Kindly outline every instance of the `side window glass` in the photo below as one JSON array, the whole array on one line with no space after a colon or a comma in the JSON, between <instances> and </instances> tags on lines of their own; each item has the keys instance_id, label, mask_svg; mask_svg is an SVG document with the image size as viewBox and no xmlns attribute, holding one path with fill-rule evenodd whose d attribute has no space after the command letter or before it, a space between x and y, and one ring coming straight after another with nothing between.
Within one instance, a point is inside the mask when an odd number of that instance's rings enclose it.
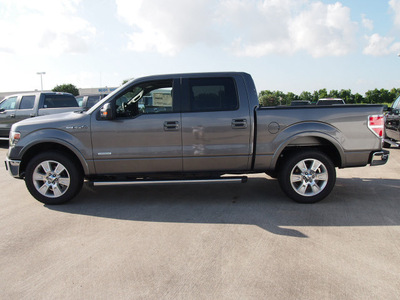
<instances>
[{"instance_id":1,"label":"side window glass","mask_svg":"<svg viewBox=\"0 0 400 300\"><path fill-rule=\"evenodd\" d=\"M189 79L190 103L190 111L194 112L207 111L216 111L235 110L239 108L235 84L232 78L198 78L198 79Z\"/></svg>"},{"instance_id":2,"label":"side window glass","mask_svg":"<svg viewBox=\"0 0 400 300\"><path fill-rule=\"evenodd\" d=\"M35 101L35 96L33 95L29 96L23 96L20 103L20 109L33 109Z\"/></svg>"},{"instance_id":3,"label":"side window glass","mask_svg":"<svg viewBox=\"0 0 400 300\"><path fill-rule=\"evenodd\" d=\"M45 97L44 104L44 108L54 108L73 107L78 107L78 103L74 96L56 95L50 95Z\"/></svg>"},{"instance_id":4,"label":"side window glass","mask_svg":"<svg viewBox=\"0 0 400 300\"><path fill-rule=\"evenodd\" d=\"M117 117L134 117L141 114L153 114L173 112L173 93L172 80L162 80L164 81L147 82L135 86L128 91L116 98L116 111Z\"/></svg>"},{"instance_id":5,"label":"side window glass","mask_svg":"<svg viewBox=\"0 0 400 300\"><path fill-rule=\"evenodd\" d=\"M85 106L90 107L91 107L97 103L101 98L101 96L99 95L95 95L97 96L89 96L87 101L87 105Z\"/></svg>"},{"instance_id":6,"label":"side window glass","mask_svg":"<svg viewBox=\"0 0 400 300\"><path fill-rule=\"evenodd\" d=\"M8 110L15 109L16 102L17 100L17 96L13 97L11 97L3 101L0 105L0 109L4 110Z\"/></svg>"},{"instance_id":7,"label":"side window glass","mask_svg":"<svg viewBox=\"0 0 400 300\"><path fill-rule=\"evenodd\" d=\"M83 98L85 97L81 96L76 96L78 97L75 97L77 102L78 102L79 107L82 107L83 103Z\"/></svg>"}]
</instances>

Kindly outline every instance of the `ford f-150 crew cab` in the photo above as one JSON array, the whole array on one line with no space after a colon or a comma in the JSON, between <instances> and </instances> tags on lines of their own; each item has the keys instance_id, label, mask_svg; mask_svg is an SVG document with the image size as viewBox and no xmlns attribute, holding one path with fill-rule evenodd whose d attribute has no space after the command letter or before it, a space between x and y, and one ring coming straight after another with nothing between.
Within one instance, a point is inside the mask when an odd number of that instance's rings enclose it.
<instances>
[{"instance_id":1,"label":"ford f-150 crew cab","mask_svg":"<svg viewBox=\"0 0 400 300\"><path fill-rule=\"evenodd\" d=\"M53 114L67 112L79 109L78 103L73 95L68 93L40 92L34 92L32 93L15 94L7 97L0 103L0 140L8 140L10 129L12 124L27 118L43 115Z\"/></svg>"},{"instance_id":2,"label":"ford f-150 crew cab","mask_svg":"<svg viewBox=\"0 0 400 300\"><path fill-rule=\"evenodd\" d=\"M243 181L246 177L238 174L264 172L278 179L281 187L286 194L296 201L304 203L315 203L327 196L335 185L336 175L335 167L343 168L382 164L388 160L389 152L381 149L384 124L383 107L378 105L336 106L260 107L254 83L250 75L238 72L213 73L162 75L139 78L129 82L112 93L87 111L27 119L13 125L10 135L10 145L6 161L7 168L14 177L24 178L28 189L35 198L46 204L57 204L65 202L76 196L85 180L94 185L122 185L133 184L229 181Z\"/></svg>"}]
</instances>

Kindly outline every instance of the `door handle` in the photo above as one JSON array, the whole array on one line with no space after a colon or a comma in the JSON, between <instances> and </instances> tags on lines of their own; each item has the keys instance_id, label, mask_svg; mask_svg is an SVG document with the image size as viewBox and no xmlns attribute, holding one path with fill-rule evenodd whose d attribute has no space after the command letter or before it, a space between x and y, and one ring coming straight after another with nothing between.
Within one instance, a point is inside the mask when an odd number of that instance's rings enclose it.
<instances>
[{"instance_id":1,"label":"door handle","mask_svg":"<svg viewBox=\"0 0 400 300\"><path fill-rule=\"evenodd\" d=\"M235 129L243 129L247 128L247 119L233 119L231 125L232 128Z\"/></svg>"},{"instance_id":2,"label":"door handle","mask_svg":"<svg viewBox=\"0 0 400 300\"><path fill-rule=\"evenodd\" d=\"M180 126L179 125L179 121L165 121L164 124L164 131L175 131L179 130Z\"/></svg>"},{"instance_id":3,"label":"door handle","mask_svg":"<svg viewBox=\"0 0 400 300\"><path fill-rule=\"evenodd\" d=\"M15 114L11 114L10 116L11 118L15 118Z\"/></svg>"}]
</instances>

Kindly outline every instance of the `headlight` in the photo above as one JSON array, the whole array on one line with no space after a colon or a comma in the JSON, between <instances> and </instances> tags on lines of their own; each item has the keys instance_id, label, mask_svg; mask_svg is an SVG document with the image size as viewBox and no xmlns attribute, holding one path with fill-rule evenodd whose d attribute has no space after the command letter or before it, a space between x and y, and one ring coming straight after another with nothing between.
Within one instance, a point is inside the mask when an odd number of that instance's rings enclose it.
<instances>
[{"instance_id":1,"label":"headlight","mask_svg":"<svg viewBox=\"0 0 400 300\"><path fill-rule=\"evenodd\" d=\"M12 146L16 144L20 139L21 135L20 132L12 131L11 130L9 137L9 142L10 146Z\"/></svg>"}]
</instances>

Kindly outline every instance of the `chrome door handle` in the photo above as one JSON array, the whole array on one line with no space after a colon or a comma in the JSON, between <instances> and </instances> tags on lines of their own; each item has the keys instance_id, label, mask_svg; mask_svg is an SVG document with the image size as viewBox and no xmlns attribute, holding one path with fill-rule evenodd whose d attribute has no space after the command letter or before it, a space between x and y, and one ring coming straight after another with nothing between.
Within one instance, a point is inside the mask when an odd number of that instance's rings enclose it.
<instances>
[{"instance_id":1,"label":"chrome door handle","mask_svg":"<svg viewBox=\"0 0 400 300\"><path fill-rule=\"evenodd\" d=\"M232 128L235 129L243 129L247 128L247 119L233 119L231 125Z\"/></svg>"},{"instance_id":2,"label":"chrome door handle","mask_svg":"<svg viewBox=\"0 0 400 300\"><path fill-rule=\"evenodd\" d=\"M179 127L179 122L177 121L165 121L164 124L164 131L175 131L179 130L180 126Z\"/></svg>"}]
</instances>

